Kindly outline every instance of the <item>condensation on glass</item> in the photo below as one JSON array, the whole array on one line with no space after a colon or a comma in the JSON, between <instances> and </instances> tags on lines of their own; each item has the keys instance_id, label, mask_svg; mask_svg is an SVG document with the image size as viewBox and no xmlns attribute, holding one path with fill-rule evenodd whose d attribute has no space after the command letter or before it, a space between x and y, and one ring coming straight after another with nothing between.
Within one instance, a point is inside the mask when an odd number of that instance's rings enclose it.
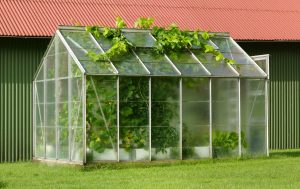
<instances>
[{"instance_id":1,"label":"condensation on glass","mask_svg":"<svg viewBox=\"0 0 300 189\"><path fill-rule=\"evenodd\" d=\"M111 40L103 37L96 38L92 34L85 31L83 27L61 27L56 33L47 50L33 81L34 91L33 133L34 159L84 164L88 162L105 161L141 161L195 159L218 157L255 156L267 155L268 113L267 75L237 44L234 40L224 33L218 33L207 42L214 48L221 51L225 57L237 61L233 65L216 61L212 54L204 54L198 49L169 52L165 54L158 54L153 50L156 42L150 31L126 29L122 30L123 34L135 47L122 57L115 57L109 60L94 62L89 58L88 53L104 53L114 44Z\"/></svg>"}]
</instances>

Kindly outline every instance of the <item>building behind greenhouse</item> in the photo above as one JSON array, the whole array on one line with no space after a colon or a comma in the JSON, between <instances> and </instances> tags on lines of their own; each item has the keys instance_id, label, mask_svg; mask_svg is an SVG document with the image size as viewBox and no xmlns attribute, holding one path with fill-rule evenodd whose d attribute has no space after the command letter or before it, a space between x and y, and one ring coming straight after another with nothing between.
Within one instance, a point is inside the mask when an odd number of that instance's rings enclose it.
<instances>
[{"instance_id":1,"label":"building behind greenhouse","mask_svg":"<svg viewBox=\"0 0 300 189\"><path fill-rule=\"evenodd\" d=\"M259 67L238 45L227 33L218 33L207 42L227 57L236 61L233 65L216 61L212 54L204 53L197 49L170 52L166 54L158 54L153 51L155 39L148 30L123 29L122 32L135 48L124 56L116 57L109 61L94 62L87 56L87 52L103 53L111 47L112 42L104 37L96 38L90 33L86 32L83 27L61 27L55 34L45 54L34 80L34 110L34 159L47 160L70 161L76 163L82 163L94 161L146 161L170 159L194 159L216 157L259 156L268 155L268 96L267 91L268 77L263 68Z\"/></svg>"},{"instance_id":2,"label":"building behind greenhouse","mask_svg":"<svg viewBox=\"0 0 300 189\"><path fill-rule=\"evenodd\" d=\"M32 161L33 152L33 103L32 94L34 74L39 66L49 43L58 25L96 25L114 26L116 17L121 16L126 22L130 28L134 27L134 22L139 16L154 17L156 26L166 26L173 22L178 24L179 28L194 30L224 31L229 32L231 37L252 57L258 63L262 63L261 58L270 63L267 72L269 76L269 150L286 149L300 149L300 121L299 117L300 107L300 91L299 87L300 75L300 34L299 29L300 5L291 1L267 1L255 0L242 2L236 0L228 1L216 0L215 4L210 1L183 1L179 0L165 1L144 1L128 0L123 2L113 1L109 3L102 1L71 0L45 1L27 0L25 4L23 0L0 0L0 62L0 162ZM264 54L268 55L256 57Z\"/></svg>"}]
</instances>

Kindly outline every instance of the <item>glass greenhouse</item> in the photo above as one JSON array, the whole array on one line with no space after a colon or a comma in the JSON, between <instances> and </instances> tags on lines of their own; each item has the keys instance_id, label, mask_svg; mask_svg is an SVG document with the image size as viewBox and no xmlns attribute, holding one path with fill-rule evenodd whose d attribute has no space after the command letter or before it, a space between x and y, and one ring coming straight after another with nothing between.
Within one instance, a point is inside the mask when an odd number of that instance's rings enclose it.
<instances>
[{"instance_id":1,"label":"glass greenhouse","mask_svg":"<svg viewBox=\"0 0 300 189\"><path fill-rule=\"evenodd\" d=\"M146 161L179 159L194 159L218 157L257 156L268 155L268 114L267 75L238 45L227 33L217 33L209 42L215 49L219 49L225 57L235 60L235 64L231 65L223 62L217 62L212 55L202 53L197 49L174 52L160 55L152 51L155 41L149 30L122 29L122 33L136 47L124 56L106 61L94 63L86 54L91 51L99 53L107 51L113 42L105 38L96 38L90 33L86 32L84 27L61 27L56 32L47 50L33 81L33 108L33 132L34 159L41 160L50 160L83 164L87 162L102 161Z\"/></svg>"}]
</instances>

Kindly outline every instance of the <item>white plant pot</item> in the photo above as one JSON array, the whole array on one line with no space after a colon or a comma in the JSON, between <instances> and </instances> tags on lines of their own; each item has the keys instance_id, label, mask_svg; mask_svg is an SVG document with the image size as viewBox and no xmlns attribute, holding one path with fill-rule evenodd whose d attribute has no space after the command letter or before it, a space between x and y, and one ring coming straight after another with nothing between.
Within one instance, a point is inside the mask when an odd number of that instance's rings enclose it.
<instances>
[{"instance_id":1,"label":"white plant pot","mask_svg":"<svg viewBox=\"0 0 300 189\"><path fill-rule=\"evenodd\" d=\"M133 150L134 154L135 161L136 160L148 160L149 158L149 151L146 150L142 148L140 149L135 149Z\"/></svg>"},{"instance_id":2,"label":"white plant pot","mask_svg":"<svg viewBox=\"0 0 300 189\"><path fill-rule=\"evenodd\" d=\"M170 159L171 155L171 148L166 148L165 150L167 151L165 152L164 153L160 151L161 152L156 153L156 149L154 148L152 148L152 155L155 159L159 160Z\"/></svg>"},{"instance_id":3,"label":"white plant pot","mask_svg":"<svg viewBox=\"0 0 300 189\"><path fill-rule=\"evenodd\" d=\"M120 160L125 161L126 161L130 160L130 156L129 152L122 148L120 148L119 151L119 156Z\"/></svg>"},{"instance_id":4,"label":"white plant pot","mask_svg":"<svg viewBox=\"0 0 300 189\"><path fill-rule=\"evenodd\" d=\"M112 149L106 149L101 153L94 151L93 152L93 159L94 161L103 160L115 160L116 162L117 158L117 152Z\"/></svg>"},{"instance_id":5,"label":"white plant pot","mask_svg":"<svg viewBox=\"0 0 300 189\"><path fill-rule=\"evenodd\" d=\"M203 147L194 147L194 151L195 155L202 158L206 158L210 157L210 153L209 146L204 146L206 147L201 146Z\"/></svg>"}]
</instances>

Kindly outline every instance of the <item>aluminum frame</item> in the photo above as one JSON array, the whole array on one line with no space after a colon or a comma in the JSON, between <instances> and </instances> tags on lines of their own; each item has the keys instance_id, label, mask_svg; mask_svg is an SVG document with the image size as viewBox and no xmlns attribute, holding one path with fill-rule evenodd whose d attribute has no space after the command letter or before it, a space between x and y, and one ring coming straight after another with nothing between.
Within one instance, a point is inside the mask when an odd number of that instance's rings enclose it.
<instances>
[{"instance_id":1,"label":"aluminum frame","mask_svg":"<svg viewBox=\"0 0 300 189\"><path fill-rule=\"evenodd\" d=\"M137 77L148 77L149 97L148 103L149 103L148 109L149 123L149 161L152 161L152 138L151 134L152 128L152 77L175 77L179 78L179 147L180 151L179 155L179 159L183 159L183 109L183 99L182 95L183 85L183 78L191 77L194 78L209 78L209 156L213 158L213 148L212 133L213 127L212 120L212 116L214 112L212 106L212 78L228 78L237 79L238 83L238 135L239 139L238 150L238 156L242 156L241 131L241 78L251 78L262 79L262 77L243 77L229 64L230 69L238 76L225 77L213 76L209 71L194 54L194 53L189 50L192 56L209 75L207 76L182 76L181 72L165 53L164 56L178 74L179 75L152 75L149 70L135 52L133 49L132 52L146 71L149 74L133 75L120 75L118 70L110 60L110 63L114 69L116 74L88 74L81 64L72 50L59 30L56 30L56 41L52 40L51 44L56 43L59 39L66 48L68 53L68 73L71 74L71 66L77 66L83 75L77 78L82 78L82 110L83 114L82 127L82 136L83 154L82 161L76 161L72 160L72 155L71 142L72 125L70 112L68 113L69 147L69 161L59 159L58 150L59 152L59 139L58 124L56 119L55 125L56 147L56 159L47 159L46 136L47 127L46 119L47 109L45 105L44 108L44 154L44 158L36 157L36 106L37 82L44 82L44 103L46 103L47 95L47 81L55 81L55 90L57 94L57 87L58 67L60 63L58 57L55 57L55 79L47 79L46 76L47 64L40 66L37 72L43 71L44 73L43 80L36 80L38 74L35 75L33 83L33 133L33 145L34 159L56 162L64 162L73 164L83 164L87 163L87 154L86 117L86 80L87 75L100 77L103 76L116 76L117 94L117 162L120 161L120 88L120 77L124 76ZM259 56L252 57L254 64L259 71L265 74L267 78L264 77L265 81L265 110L266 114L265 118L266 128L266 152L269 156L269 150L268 145L269 141L268 130L269 126L268 119L268 105L269 96L268 98L269 59L269 55L261 55ZM71 100L72 98L72 78L76 78L69 75L63 78L68 80L68 111L71 112L72 106ZM257 60L267 60L267 74L254 62L255 58ZM103 53L104 51L93 36L89 33L90 38ZM57 105L58 107L58 99L55 98L55 114L58 118ZM71 60L74 60L75 64L71 65ZM244 53L245 53L238 45L236 46ZM48 61L43 57L42 62ZM55 48L55 52L58 51L56 44ZM236 42L231 38L229 38L234 43ZM149 34L154 38L151 33Z\"/></svg>"}]
</instances>

